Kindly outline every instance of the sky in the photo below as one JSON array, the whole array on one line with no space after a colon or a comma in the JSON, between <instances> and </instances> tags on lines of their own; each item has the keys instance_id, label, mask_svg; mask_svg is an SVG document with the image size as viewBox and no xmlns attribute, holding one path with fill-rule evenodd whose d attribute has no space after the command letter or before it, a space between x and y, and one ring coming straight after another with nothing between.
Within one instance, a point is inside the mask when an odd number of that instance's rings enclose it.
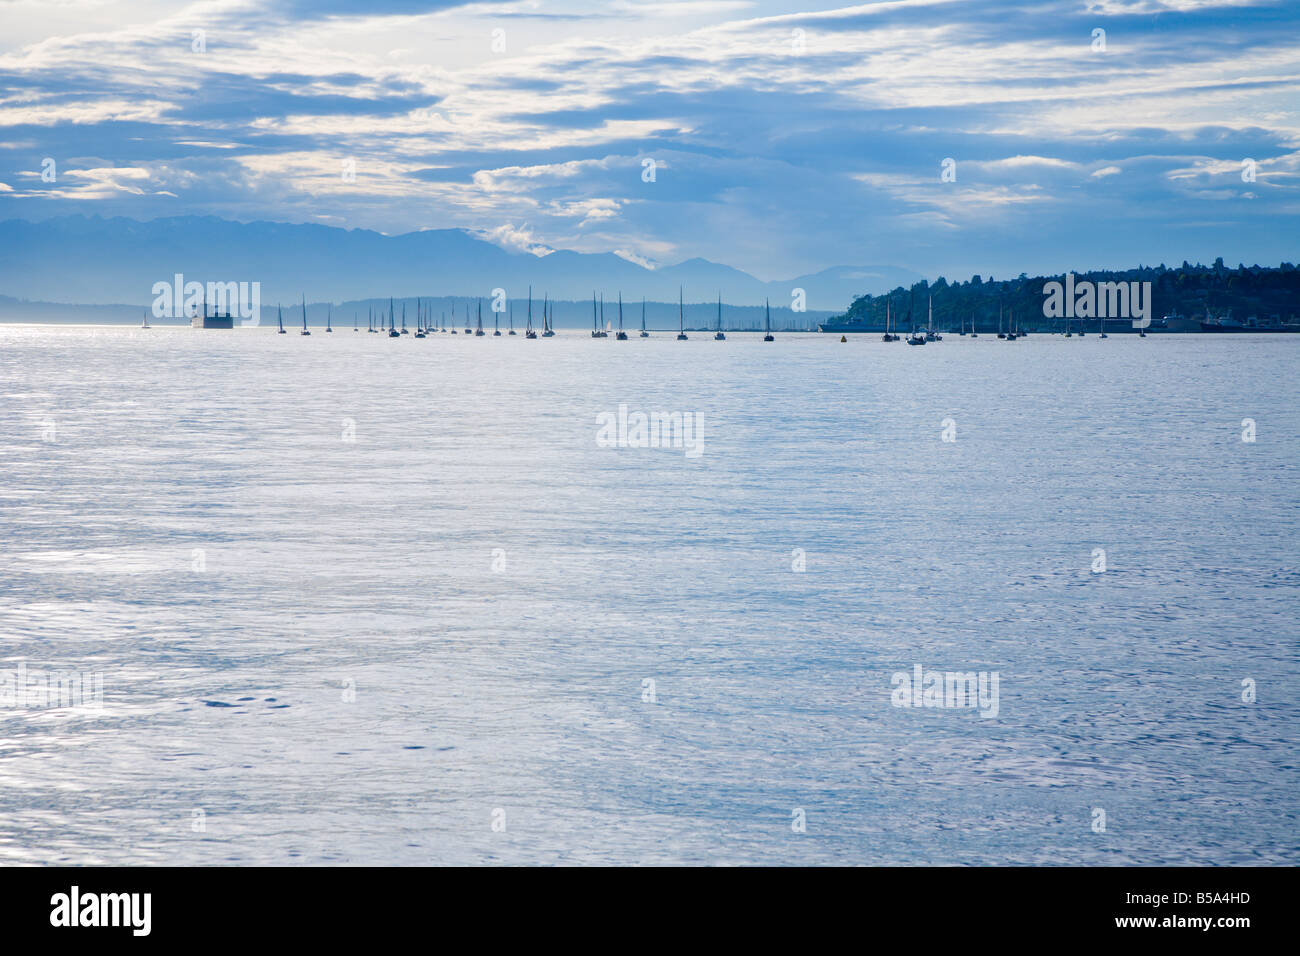
<instances>
[{"instance_id":1,"label":"sky","mask_svg":"<svg viewBox=\"0 0 1300 956\"><path fill-rule=\"evenodd\" d=\"M309 222L392 233L460 227L512 250L610 252L652 267L701 256L771 280L843 265L893 264L928 276L1013 275L1201 260L1269 264L1300 259L1300 3L1241 0L899 0L851 5L734 0L648 2L239 0L173 4L156 0L0 0L0 221L76 214L148 218L201 214L242 221Z\"/></svg>"}]
</instances>

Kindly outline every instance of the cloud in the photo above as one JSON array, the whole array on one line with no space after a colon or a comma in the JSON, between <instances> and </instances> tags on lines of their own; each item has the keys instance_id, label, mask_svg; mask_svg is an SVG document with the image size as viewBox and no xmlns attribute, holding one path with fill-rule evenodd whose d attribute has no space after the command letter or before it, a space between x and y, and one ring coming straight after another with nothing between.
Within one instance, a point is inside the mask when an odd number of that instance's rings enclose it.
<instances>
[{"instance_id":1,"label":"cloud","mask_svg":"<svg viewBox=\"0 0 1300 956\"><path fill-rule=\"evenodd\" d=\"M526 253L541 257L556 251L537 240L526 224L516 227L511 224L503 224L497 227L480 231L479 236L490 241L510 251Z\"/></svg>"},{"instance_id":2,"label":"cloud","mask_svg":"<svg viewBox=\"0 0 1300 956\"><path fill-rule=\"evenodd\" d=\"M85 23L36 4L14 6L16 45L0 44L0 175L0 216L98 212L143 218L186 211L230 217L332 222L393 232L432 227L465 227L517 252L604 251L647 264L700 255L773 277L852 263L891 262L933 274L995 273L1213 255L1210 242L1240 247L1226 258L1285 259L1300 171L1300 10L1273 3L1023 0L891 0L810 11L782 2L448 2L310 3L291 0L209 0L154 19L152 8L128 5L112 17L87 7ZM51 185L32 175L46 155L70 172ZM207 53L192 51L191 30L206 29ZM1239 177L1246 156L1259 164L1255 183ZM941 180L940 161L956 159L956 182ZM1107 51L1091 48L1096 26L1107 29ZM1230 221L1202 239L1200 222ZM653 181L643 178L647 158L657 163ZM494 29L503 30L504 49L491 47Z\"/></svg>"},{"instance_id":3,"label":"cloud","mask_svg":"<svg viewBox=\"0 0 1300 956\"><path fill-rule=\"evenodd\" d=\"M652 270L657 267L655 261L634 251L625 249L614 249L614 254L630 262Z\"/></svg>"}]
</instances>

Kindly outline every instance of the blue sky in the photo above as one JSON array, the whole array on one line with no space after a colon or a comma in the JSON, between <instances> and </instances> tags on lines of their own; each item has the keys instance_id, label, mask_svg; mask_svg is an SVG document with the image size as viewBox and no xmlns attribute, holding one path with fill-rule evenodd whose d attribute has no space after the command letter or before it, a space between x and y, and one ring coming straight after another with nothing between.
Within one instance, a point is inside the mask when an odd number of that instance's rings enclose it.
<instances>
[{"instance_id":1,"label":"blue sky","mask_svg":"<svg viewBox=\"0 0 1300 956\"><path fill-rule=\"evenodd\" d=\"M1300 4L1241 0L1020 0L902 0L848 6L737 0L685 2L478 2L219 0L198 3L0 0L0 220L82 213L140 218L190 214L361 227L396 233L428 228L462 227L511 249L610 251L653 266L700 256L773 280L836 265L892 264L933 276L1006 275L1199 259L1273 263L1300 260ZM46 157L57 163L54 183L40 178ZM955 182L941 181L945 158L955 159ZM658 165L653 183L642 180L648 158ZM192 49L201 28L207 49Z\"/></svg>"}]
</instances>

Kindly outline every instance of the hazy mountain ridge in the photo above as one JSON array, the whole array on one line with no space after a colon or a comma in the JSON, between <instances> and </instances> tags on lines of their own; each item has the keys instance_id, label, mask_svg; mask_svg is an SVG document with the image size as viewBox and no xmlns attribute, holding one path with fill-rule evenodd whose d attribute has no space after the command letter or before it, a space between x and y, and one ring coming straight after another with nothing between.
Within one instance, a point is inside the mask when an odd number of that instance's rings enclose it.
<instances>
[{"instance_id":1,"label":"hazy mountain ridge","mask_svg":"<svg viewBox=\"0 0 1300 956\"><path fill-rule=\"evenodd\" d=\"M915 272L890 266L836 267L786 280L765 282L732 267L697 258L652 270L610 253L590 254L561 249L544 257L511 252L459 229L431 230L388 236L370 230L260 221L243 223L213 217L185 216L144 221L76 215L38 221L10 220L0 222L0 294L28 301L85 305L114 303L149 304L154 284L182 272L187 280L261 282L263 304L308 300L340 302L374 297L427 295L490 296L492 288L505 288L512 299L524 299L529 283L538 297L547 292L553 299L583 301L595 291L611 299L620 289L629 300L675 301L683 284L687 301L701 302L721 296L727 304L760 305L769 297L775 307L790 306L794 288L804 288L809 310L840 310L847 300L921 278Z\"/></svg>"}]
</instances>

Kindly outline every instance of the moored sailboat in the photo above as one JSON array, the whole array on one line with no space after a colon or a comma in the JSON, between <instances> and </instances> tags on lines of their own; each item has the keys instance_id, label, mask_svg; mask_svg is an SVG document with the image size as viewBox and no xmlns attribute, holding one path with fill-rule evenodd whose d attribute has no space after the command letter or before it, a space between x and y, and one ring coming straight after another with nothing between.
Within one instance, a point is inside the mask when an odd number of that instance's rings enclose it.
<instances>
[{"instance_id":1,"label":"moored sailboat","mask_svg":"<svg viewBox=\"0 0 1300 956\"><path fill-rule=\"evenodd\" d=\"M886 329L882 339L883 342L896 342L900 340L900 336L892 332L892 326L893 322L891 306L891 302L888 298L886 301Z\"/></svg>"},{"instance_id":2,"label":"moored sailboat","mask_svg":"<svg viewBox=\"0 0 1300 956\"><path fill-rule=\"evenodd\" d=\"M929 295L928 302L927 329L925 335L926 342L942 341L942 336L934 330L933 323L932 295Z\"/></svg>"}]
</instances>

